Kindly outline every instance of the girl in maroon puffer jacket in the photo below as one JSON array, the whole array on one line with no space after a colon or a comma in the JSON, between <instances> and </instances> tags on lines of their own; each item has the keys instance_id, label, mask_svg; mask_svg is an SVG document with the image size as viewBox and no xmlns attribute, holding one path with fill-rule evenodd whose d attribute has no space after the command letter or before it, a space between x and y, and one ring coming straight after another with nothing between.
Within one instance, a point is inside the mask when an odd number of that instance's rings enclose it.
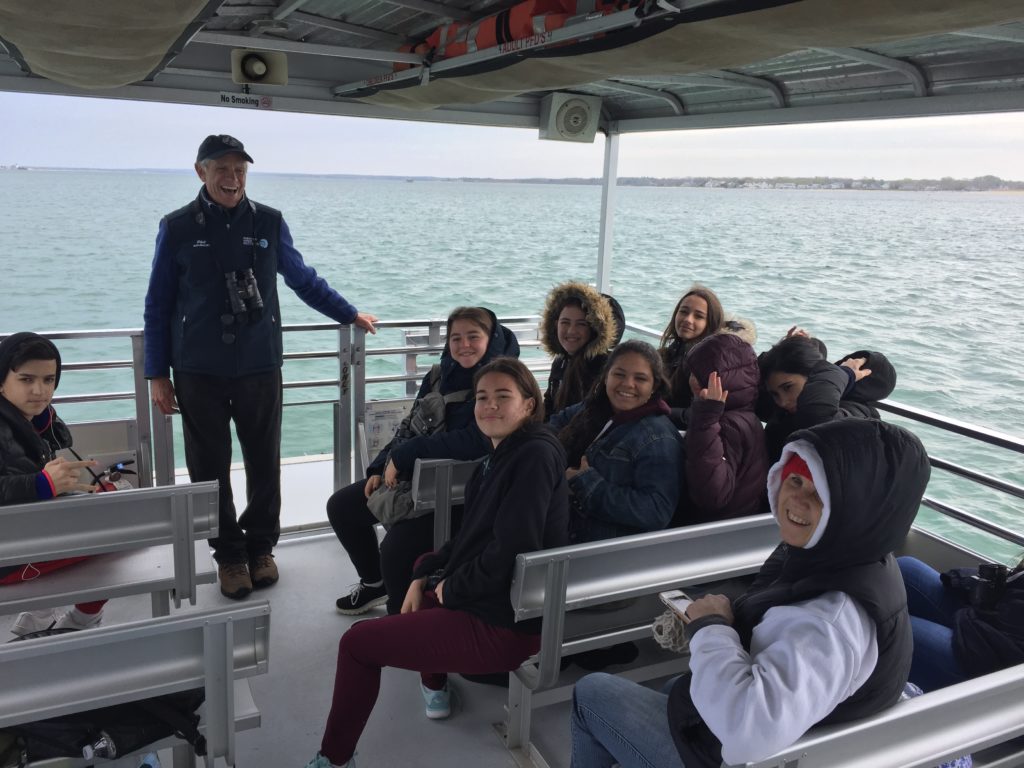
<instances>
[{"instance_id":1,"label":"girl in maroon puffer jacket","mask_svg":"<svg viewBox=\"0 0 1024 768\"><path fill-rule=\"evenodd\" d=\"M754 410L758 394L759 374L756 354L749 343L733 333L717 333L702 341L691 350L686 360L690 373L690 385L694 395L685 436L686 447L685 470L686 490L675 522L683 525L755 514L766 510L764 491L769 464L762 425Z\"/></svg>"}]
</instances>

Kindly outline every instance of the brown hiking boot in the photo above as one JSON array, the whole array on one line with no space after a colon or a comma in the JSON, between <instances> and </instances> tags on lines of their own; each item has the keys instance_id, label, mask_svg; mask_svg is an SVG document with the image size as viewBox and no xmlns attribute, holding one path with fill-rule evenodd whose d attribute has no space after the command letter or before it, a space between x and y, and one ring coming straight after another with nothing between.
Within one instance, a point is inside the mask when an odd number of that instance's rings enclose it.
<instances>
[{"instance_id":1,"label":"brown hiking boot","mask_svg":"<svg viewBox=\"0 0 1024 768\"><path fill-rule=\"evenodd\" d=\"M247 564L243 562L230 562L218 564L218 578L222 594L231 599L240 600L245 598L252 592L253 586Z\"/></svg>"},{"instance_id":2,"label":"brown hiking boot","mask_svg":"<svg viewBox=\"0 0 1024 768\"><path fill-rule=\"evenodd\" d=\"M251 560L249 565L253 586L258 589L271 586L279 580L279 572L272 554L267 553L255 557Z\"/></svg>"}]
</instances>

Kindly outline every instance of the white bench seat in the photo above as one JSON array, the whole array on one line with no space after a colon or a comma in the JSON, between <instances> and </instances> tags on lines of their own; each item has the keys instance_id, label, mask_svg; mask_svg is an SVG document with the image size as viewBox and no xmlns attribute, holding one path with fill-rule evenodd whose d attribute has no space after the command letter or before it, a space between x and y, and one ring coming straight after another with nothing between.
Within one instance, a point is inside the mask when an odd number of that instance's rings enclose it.
<instances>
[{"instance_id":1,"label":"white bench seat","mask_svg":"<svg viewBox=\"0 0 1024 768\"><path fill-rule=\"evenodd\" d=\"M0 586L0 615L66 605L150 593L153 600L153 615L167 615L175 590L174 550L171 544L97 555L86 561L66 567L30 581ZM195 584L210 584L216 582L216 568L207 541L194 542Z\"/></svg>"},{"instance_id":2,"label":"white bench seat","mask_svg":"<svg viewBox=\"0 0 1024 768\"><path fill-rule=\"evenodd\" d=\"M506 745L514 754L528 760L538 756L530 740L532 709L569 698L572 685L559 685L562 656L650 636L651 622L662 609L655 595L660 591L746 576L756 572L778 544L777 524L770 515L761 515L594 542L518 555L509 597L517 621L543 617L540 652L509 675L508 720L504 728ZM649 679L686 670L687 657L676 654L657 654L642 667L630 670L632 679ZM624 600L636 602L608 613L587 613L580 609L598 608Z\"/></svg>"},{"instance_id":3,"label":"white bench seat","mask_svg":"<svg viewBox=\"0 0 1024 768\"><path fill-rule=\"evenodd\" d=\"M61 716L196 688L205 689L203 719L208 745L207 765L212 767L215 758L222 757L234 765L234 733L237 719L251 726L259 725L259 717L245 678L268 671L270 606L266 601L242 605L187 613L25 641L0 646L0 728ZM189 762L190 747L175 749L175 766ZM238 702L245 711L235 711Z\"/></svg>"},{"instance_id":4,"label":"white bench seat","mask_svg":"<svg viewBox=\"0 0 1024 768\"><path fill-rule=\"evenodd\" d=\"M204 540L217 536L219 487L215 481L65 497L52 500L0 507L0 567L83 556L97 557L25 583L0 587L0 613L24 609L30 600L40 607L137 594L151 593L155 615L167 614L171 598L178 605L187 598L194 605L199 578L209 582L212 573L208 548Z\"/></svg>"}]
</instances>

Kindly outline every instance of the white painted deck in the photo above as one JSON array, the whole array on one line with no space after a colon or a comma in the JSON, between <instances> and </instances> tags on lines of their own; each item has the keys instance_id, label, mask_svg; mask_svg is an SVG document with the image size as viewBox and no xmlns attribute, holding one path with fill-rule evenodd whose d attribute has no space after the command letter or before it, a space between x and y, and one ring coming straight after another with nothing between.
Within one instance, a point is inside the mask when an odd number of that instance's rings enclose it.
<instances>
[{"instance_id":1,"label":"white painted deck","mask_svg":"<svg viewBox=\"0 0 1024 768\"><path fill-rule=\"evenodd\" d=\"M318 749L333 690L337 643L343 632L357 619L384 616L383 607L357 618L338 615L333 602L357 580L355 571L330 528L283 536L275 553L282 581L253 595L270 600L272 611L269 674L250 679L254 699L262 714L262 728L238 733L238 766L245 768L302 768ZM513 768L517 764L492 726L504 720L506 689L471 683L453 675L457 707L448 721L430 721L425 717L416 672L386 668L377 705L358 746L358 768L394 768L459 764L465 768ZM290 462L283 467L283 493L287 506L282 522L284 526L306 525L321 520L326 527L325 503L331 491L331 464L323 460ZM145 618L151 614L149 596L112 600L106 608L104 622L109 624ZM548 708L538 722L539 735L549 730L560 736L565 762L551 765L568 765L568 707L560 705ZM233 604L213 585L200 585L197 608ZM0 616L0 642L12 637L9 632L14 616ZM240 471L232 474L237 499L244 499L244 478ZM171 765L169 753L162 757L165 768ZM179 610L196 610L188 605Z\"/></svg>"}]
</instances>

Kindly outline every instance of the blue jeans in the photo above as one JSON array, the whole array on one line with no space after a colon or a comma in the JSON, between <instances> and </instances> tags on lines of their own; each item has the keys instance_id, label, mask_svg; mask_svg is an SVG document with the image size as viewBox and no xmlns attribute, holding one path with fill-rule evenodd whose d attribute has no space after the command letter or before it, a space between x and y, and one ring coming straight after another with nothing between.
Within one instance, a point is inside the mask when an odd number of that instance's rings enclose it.
<instances>
[{"instance_id":1,"label":"blue jeans","mask_svg":"<svg viewBox=\"0 0 1024 768\"><path fill-rule=\"evenodd\" d=\"M570 768L610 768L617 763L624 768L684 768L670 732L667 711L668 689L673 680L660 693L620 677L603 673L593 673L579 680L574 688L571 727L572 752Z\"/></svg>"},{"instance_id":2,"label":"blue jeans","mask_svg":"<svg viewBox=\"0 0 1024 768\"><path fill-rule=\"evenodd\" d=\"M963 601L944 587L936 570L915 558L901 557L898 562L906 588L913 635L913 657L910 680L927 693L965 680L969 677L955 656L953 645L953 626L955 613L964 606Z\"/></svg>"}]
</instances>

